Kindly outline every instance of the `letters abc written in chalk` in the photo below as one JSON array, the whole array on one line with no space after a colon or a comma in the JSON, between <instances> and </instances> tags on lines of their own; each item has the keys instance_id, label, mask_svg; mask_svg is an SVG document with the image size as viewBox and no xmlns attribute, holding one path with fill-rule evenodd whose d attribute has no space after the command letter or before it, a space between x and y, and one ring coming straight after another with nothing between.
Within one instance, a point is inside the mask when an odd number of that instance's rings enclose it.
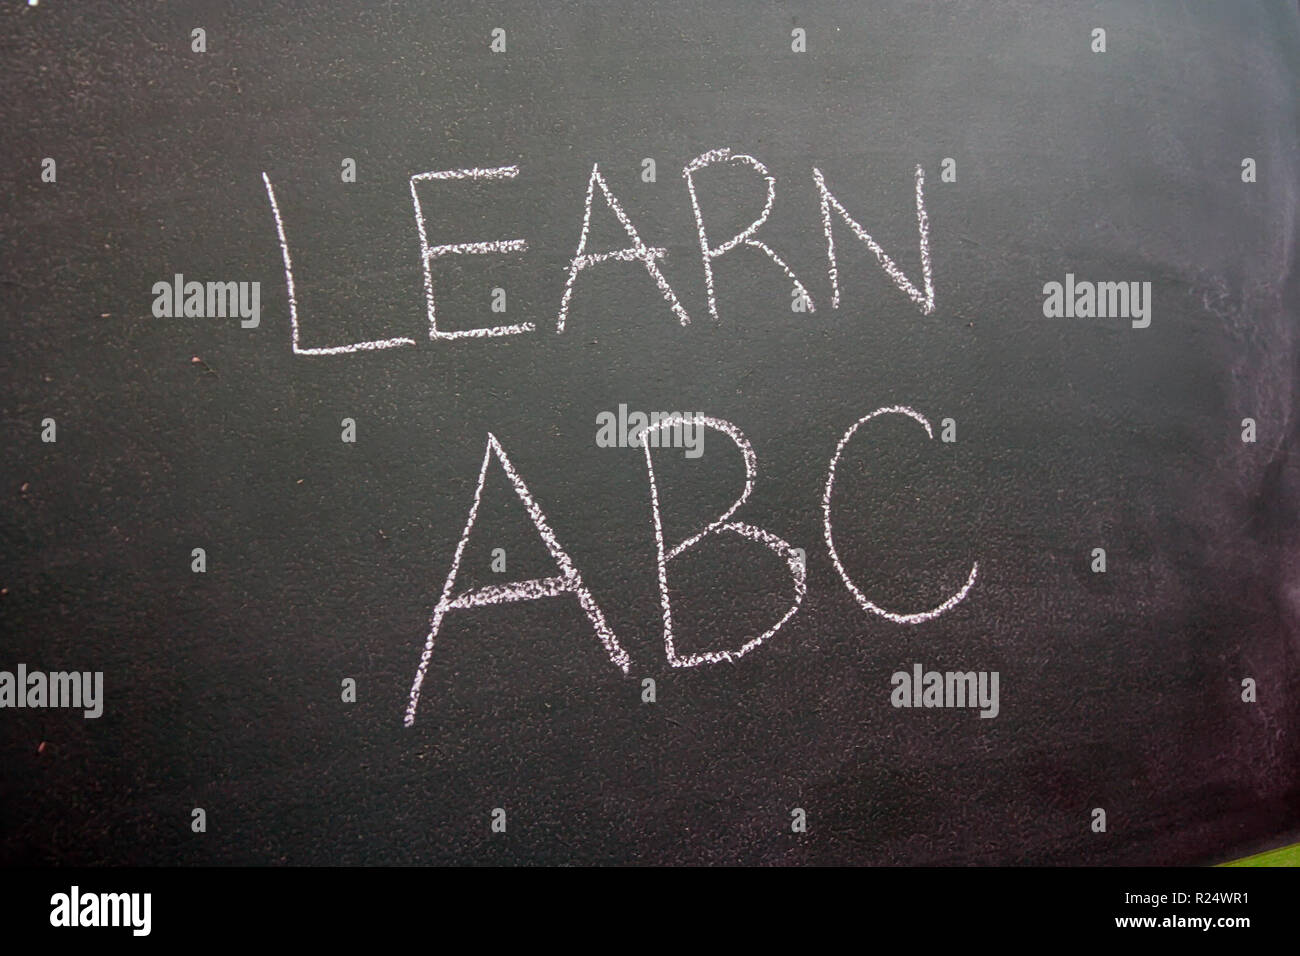
<instances>
[{"instance_id":1,"label":"letters abc written in chalk","mask_svg":"<svg viewBox=\"0 0 1300 956\"><path fill-rule=\"evenodd\" d=\"M686 539L670 546L665 540L649 430L668 430L679 424L681 416L670 416L635 432L636 444L644 451L649 489L666 658L673 668L735 661L761 646L800 610L806 591L806 562L799 549L772 532L732 517L749 500L757 477L757 458L744 432L728 421L697 415L698 425L726 436L736 447L744 461L745 477L743 491L723 514ZM632 659L608 623L601 608L500 441L490 432L473 498L440 598L435 606L408 699L404 722L410 728L414 723L425 678L444 619L450 613L515 602L564 597L576 598L612 664L627 675ZM675 558L719 535L732 535L772 552L783 562L790 581L791 602L785 613L762 633L732 639L729 646L693 654L681 653L675 645L673 600L669 585L669 567ZM456 583L462 558L475 526L489 468L495 463L506 475L556 566L555 575L457 591ZM923 415L903 405L873 410L853 424L840 440L831 459L822 501L824 539L831 561L844 584L865 611L899 624L920 624L946 613L966 598L977 581L978 562L972 563L966 583L933 608L909 613L886 609L873 602L850 576L837 552L832 525L835 472L848 444L859 430L881 416L896 415L914 420L933 439L933 428ZM979 698L992 717L996 712L996 685L990 701L987 691Z\"/></svg>"}]
</instances>

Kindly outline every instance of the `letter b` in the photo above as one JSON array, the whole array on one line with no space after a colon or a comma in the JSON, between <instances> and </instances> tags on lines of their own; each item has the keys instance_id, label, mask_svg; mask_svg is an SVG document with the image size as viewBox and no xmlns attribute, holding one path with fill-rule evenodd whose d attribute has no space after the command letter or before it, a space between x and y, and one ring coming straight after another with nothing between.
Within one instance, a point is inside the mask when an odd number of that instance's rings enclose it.
<instances>
[{"instance_id":1,"label":"letter b","mask_svg":"<svg viewBox=\"0 0 1300 956\"><path fill-rule=\"evenodd\" d=\"M664 627L664 641L668 662L676 668L738 659L764 642L798 611L806 591L806 569L801 557L789 543L765 530L742 522L728 520L746 501L751 493L756 475L756 458L749 442L737 427L723 420L700 416L693 418L696 428L712 428L729 436L742 453L746 475L744 491L725 513L702 530L666 552L664 541L658 493L651 455L651 443L646 437L650 432L670 428L681 423L684 416L672 415L636 432L633 436L644 449L650 486ZM726 531L762 545L786 561L794 586L794 600L782 618L761 635L750 637L734 648L679 655L673 641L671 601L667 581L666 566L674 558L702 543L706 537Z\"/></svg>"}]
</instances>

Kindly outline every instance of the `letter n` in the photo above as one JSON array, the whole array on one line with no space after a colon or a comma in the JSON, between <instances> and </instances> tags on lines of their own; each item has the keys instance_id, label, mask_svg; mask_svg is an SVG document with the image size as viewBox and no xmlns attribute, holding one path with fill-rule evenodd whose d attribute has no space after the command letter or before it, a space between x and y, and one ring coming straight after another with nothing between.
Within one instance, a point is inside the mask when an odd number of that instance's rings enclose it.
<instances>
[{"instance_id":1,"label":"letter n","mask_svg":"<svg viewBox=\"0 0 1300 956\"><path fill-rule=\"evenodd\" d=\"M620 645L576 567L558 542L543 513L496 438L490 432L472 504L464 530L457 546L441 597L432 615L430 628L411 690L404 721L406 727L413 726L422 685L443 618L450 611L572 594L576 596L612 662L626 674L630 666L630 657ZM555 576L491 585L455 594L454 589L460 563L476 519L490 461L495 454L559 570Z\"/></svg>"},{"instance_id":2,"label":"letter n","mask_svg":"<svg viewBox=\"0 0 1300 956\"><path fill-rule=\"evenodd\" d=\"M928 219L924 202L924 175L922 167L918 165L915 170L915 196L923 290L915 286L873 237L851 216L843 205L829 190L819 169L814 168L813 173L820 200L820 209L827 246L828 274L832 288L832 309L838 309L840 304L840 286L833 231L832 210L840 217L856 238L866 244L882 268L901 291L905 293L923 314L930 315L936 309L930 256Z\"/></svg>"}]
</instances>

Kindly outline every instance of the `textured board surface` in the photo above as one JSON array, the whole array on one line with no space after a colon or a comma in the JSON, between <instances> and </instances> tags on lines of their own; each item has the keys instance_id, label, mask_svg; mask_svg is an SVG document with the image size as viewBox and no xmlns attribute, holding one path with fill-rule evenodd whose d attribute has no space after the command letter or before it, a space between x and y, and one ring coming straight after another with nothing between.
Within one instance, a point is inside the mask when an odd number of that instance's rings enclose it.
<instances>
[{"instance_id":1,"label":"textured board surface","mask_svg":"<svg viewBox=\"0 0 1300 956\"><path fill-rule=\"evenodd\" d=\"M1207 863L1265 849L1300 831L1300 470L1296 441L1300 18L1286 2L578 3L45 3L0 9L0 403L0 669L103 672L103 716L62 709L0 709L0 863ZM708 415L742 431L757 457L753 493L733 517L806 551L806 594L793 618L740 659L673 668L665 651L650 485L641 449L600 446L596 419L620 408ZM631 661L623 674L574 595L448 611L432 648L413 725L404 725L412 684L476 491L491 432ZM721 532L666 563L677 655L735 649L778 622L794 598L791 571L762 541ZM685 166L721 148L759 160L776 182L771 213L756 235L801 280L816 311L795 311L791 280L754 245L713 258L714 318ZM453 591L556 576L556 565L494 455ZM706 429L698 458L677 447L652 452L667 548L708 526L743 490L743 455L724 432ZM594 163L690 322L684 326L641 259L599 261L581 271L556 331ZM430 258L440 331L532 322L524 334L431 339L411 178L425 172L513 166L513 178L417 181L429 245L526 239L526 251ZM714 246L762 212L765 182L753 164L714 162L693 177ZM894 707L892 675L915 667L999 674L999 710ZM833 214L839 305L835 308L816 176L922 293L916 169L922 168L935 307L919 307ZM1150 283L1150 319L1046 317L1044 286L1066 280ZM260 283L260 319L155 316L155 283L186 280ZM900 405L924 418L884 415L861 427L838 460L832 504L835 546L844 572L877 607L907 614L938 606L979 572L965 598L932 620L901 624L864 608L844 583L826 545L822 499L836 445L864 415ZM292 260L301 349L403 338L412 344L333 355L296 354L271 183ZM632 245L597 185L586 252Z\"/></svg>"}]
</instances>

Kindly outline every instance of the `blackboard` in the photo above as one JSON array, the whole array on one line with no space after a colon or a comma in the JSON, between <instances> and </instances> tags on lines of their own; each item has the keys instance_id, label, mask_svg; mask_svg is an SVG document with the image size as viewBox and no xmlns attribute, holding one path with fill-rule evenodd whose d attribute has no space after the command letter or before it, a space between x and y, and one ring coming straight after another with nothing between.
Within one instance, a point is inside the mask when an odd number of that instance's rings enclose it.
<instances>
[{"instance_id":1,"label":"blackboard","mask_svg":"<svg viewBox=\"0 0 1300 956\"><path fill-rule=\"evenodd\" d=\"M0 9L4 495L0 521L0 671L102 673L102 715L53 706L0 708L0 860L12 864L476 864L533 863L1178 864L1215 862L1294 839L1300 825L1296 253L1299 16L1289 2L597 3L80 4L47 2ZM930 672L998 676L997 708L897 706ZM675 412L661 448L636 448L636 413ZM753 450L752 491L724 528L715 523L746 487L745 443ZM673 644L667 649L658 546L662 544ZM442 615L412 703L436 608L469 594ZM185 283L204 283L191 315Z\"/></svg>"}]
</instances>

